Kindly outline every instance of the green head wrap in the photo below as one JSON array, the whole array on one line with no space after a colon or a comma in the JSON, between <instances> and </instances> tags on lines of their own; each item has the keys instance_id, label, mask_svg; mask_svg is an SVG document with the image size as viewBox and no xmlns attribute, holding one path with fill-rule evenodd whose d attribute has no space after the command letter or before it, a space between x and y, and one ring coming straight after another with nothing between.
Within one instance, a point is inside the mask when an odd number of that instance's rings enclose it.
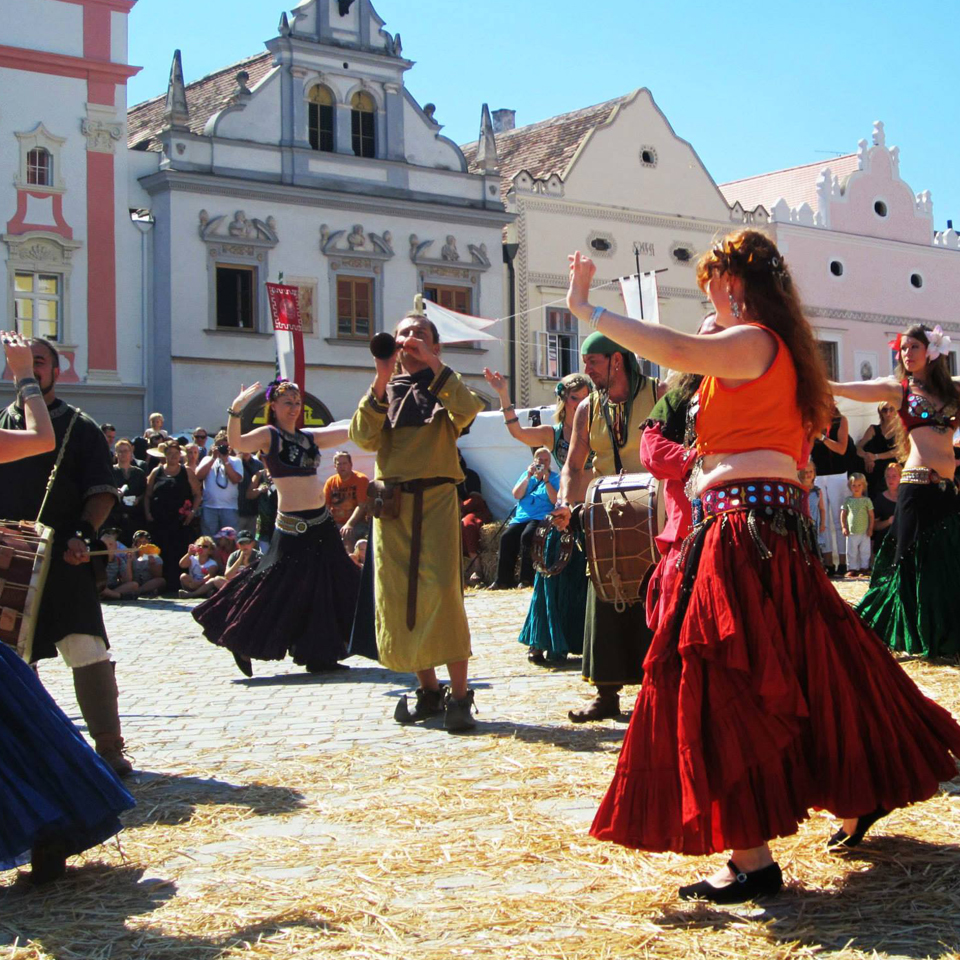
<instances>
[{"instance_id":1,"label":"green head wrap","mask_svg":"<svg viewBox=\"0 0 960 960\"><path fill-rule=\"evenodd\" d=\"M633 402L640 389L644 379L641 373L638 359L634 353L598 331L594 331L584 341L581 347L581 356L593 353L605 356L610 356L615 353L619 353L623 356L629 387L627 400L623 403L625 423L629 423ZM606 395L607 391L603 391L602 402L610 403Z\"/></svg>"}]
</instances>

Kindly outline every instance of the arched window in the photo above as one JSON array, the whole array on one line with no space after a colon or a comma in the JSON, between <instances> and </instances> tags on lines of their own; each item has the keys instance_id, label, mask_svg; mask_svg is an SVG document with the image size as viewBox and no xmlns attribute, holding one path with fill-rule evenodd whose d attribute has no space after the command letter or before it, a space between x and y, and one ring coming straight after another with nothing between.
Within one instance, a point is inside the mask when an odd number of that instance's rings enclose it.
<instances>
[{"instance_id":1,"label":"arched window","mask_svg":"<svg viewBox=\"0 0 960 960\"><path fill-rule=\"evenodd\" d=\"M44 148L37 147L30 150L27 155L27 183L31 185L48 186L53 185L53 158L50 152Z\"/></svg>"},{"instance_id":2,"label":"arched window","mask_svg":"<svg viewBox=\"0 0 960 960\"><path fill-rule=\"evenodd\" d=\"M308 97L308 113L309 141L312 148L319 151L334 152L334 100L331 91L322 85L315 85L310 91Z\"/></svg>"},{"instance_id":3,"label":"arched window","mask_svg":"<svg viewBox=\"0 0 960 960\"><path fill-rule=\"evenodd\" d=\"M376 156L375 120L375 103L370 95L362 91L355 93L351 101L352 145L355 155L361 157L372 158Z\"/></svg>"}]
</instances>

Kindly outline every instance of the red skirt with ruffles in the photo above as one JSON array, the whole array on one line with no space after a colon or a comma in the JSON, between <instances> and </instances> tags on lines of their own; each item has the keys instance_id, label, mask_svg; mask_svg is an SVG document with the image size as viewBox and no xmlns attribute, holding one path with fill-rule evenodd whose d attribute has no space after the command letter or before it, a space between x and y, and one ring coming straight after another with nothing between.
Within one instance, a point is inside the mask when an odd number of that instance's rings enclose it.
<instances>
[{"instance_id":1,"label":"red skirt with ruffles","mask_svg":"<svg viewBox=\"0 0 960 960\"><path fill-rule=\"evenodd\" d=\"M633 848L699 855L757 847L772 838L794 834L812 807L846 818L864 815L881 806L889 810L928 798L958 773L953 756L960 756L960 728L947 711L923 695L880 640L839 596L814 555L807 553L800 517L757 513L755 531L771 555L762 559L744 510L712 519L706 526L695 577L689 569L673 583L673 592L644 663L644 678L612 782L594 819L591 835Z\"/></svg>"}]
</instances>

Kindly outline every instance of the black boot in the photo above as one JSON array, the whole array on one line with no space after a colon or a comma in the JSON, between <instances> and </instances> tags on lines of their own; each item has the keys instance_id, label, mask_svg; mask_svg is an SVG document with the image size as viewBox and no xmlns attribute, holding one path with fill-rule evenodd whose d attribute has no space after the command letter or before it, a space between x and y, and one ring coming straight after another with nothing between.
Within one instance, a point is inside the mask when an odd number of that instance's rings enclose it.
<instances>
[{"instance_id":1,"label":"black boot","mask_svg":"<svg viewBox=\"0 0 960 960\"><path fill-rule=\"evenodd\" d=\"M782 874L778 864L774 863L750 873L743 873L731 859L727 864L736 879L725 887L714 887L707 880L679 888L679 898L686 900L701 899L720 904L734 904L743 903L758 897L773 895L779 892L782 886Z\"/></svg>"},{"instance_id":2,"label":"black boot","mask_svg":"<svg viewBox=\"0 0 960 960\"><path fill-rule=\"evenodd\" d=\"M410 712L407 695L401 696L397 704L394 715L396 722L403 724L412 723L443 713L446 690L445 684L440 684L436 690L431 690L419 688L415 691L416 703L414 710Z\"/></svg>"},{"instance_id":3,"label":"black boot","mask_svg":"<svg viewBox=\"0 0 960 960\"><path fill-rule=\"evenodd\" d=\"M574 723L582 723L620 717L621 713L619 702L619 692L621 688L615 685L597 685L597 696L583 707L570 710L567 717Z\"/></svg>"},{"instance_id":4,"label":"black boot","mask_svg":"<svg viewBox=\"0 0 960 960\"><path fill-rule=\"evenodd\" d=\"M444 728L449 732L463 732L476 726L472 713L475 708L474 699L474 693L473 689L468 689L465 696L461 699L455 699L450 692L446 698L444 713Z\"/></svg>"},{"instance_id":5,"label":"black boot","mask_svg":"<svg viewBox=\"0 0 960 960\"><path fill-rule=\"evenodd\" d=\"M30 881L35 885L47 884L63 877L66 872L66 848L60 840L54 839L43 841L38 841L31 850L31 868Z\"/></svg>"},{"instance_id":6,"label":"black boot","mask_svg":"<svg viewBox=\"0 0 960 960\"><path fill-rule=\"evenodd\" d=\"M109 661L102 661L73 670L76 697L90 737L94 740L96 751L120 778L128 776L133 772L132 764L123 756L124 742L122 737L118 709L118 691L115 678L115 665Z\"/></svg>"}]
</instances>

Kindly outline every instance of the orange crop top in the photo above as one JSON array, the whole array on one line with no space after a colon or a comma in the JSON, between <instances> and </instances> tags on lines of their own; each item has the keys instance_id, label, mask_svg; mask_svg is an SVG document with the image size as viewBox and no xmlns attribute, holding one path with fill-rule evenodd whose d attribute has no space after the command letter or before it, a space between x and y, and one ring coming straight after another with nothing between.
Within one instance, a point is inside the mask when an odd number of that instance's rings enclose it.
<instances>
[{"instance_id":1,"label":"orange crop top","mask_svg":"<svg viewBox=\"0 0 960 960\"><path fill-rule=\"evenodd\" d=\"M698 452L701 456L757 450L773 450L787 454L799 463L803 450L805 434L796 397L797 375L791 355L779 335L759 324L755 323L777 339L778 350L773 362L766 372L754 380L735 388L725 387L717 377L704 377L699 389L699 411L697 420Z\"/></svg>"}]
</instances>

